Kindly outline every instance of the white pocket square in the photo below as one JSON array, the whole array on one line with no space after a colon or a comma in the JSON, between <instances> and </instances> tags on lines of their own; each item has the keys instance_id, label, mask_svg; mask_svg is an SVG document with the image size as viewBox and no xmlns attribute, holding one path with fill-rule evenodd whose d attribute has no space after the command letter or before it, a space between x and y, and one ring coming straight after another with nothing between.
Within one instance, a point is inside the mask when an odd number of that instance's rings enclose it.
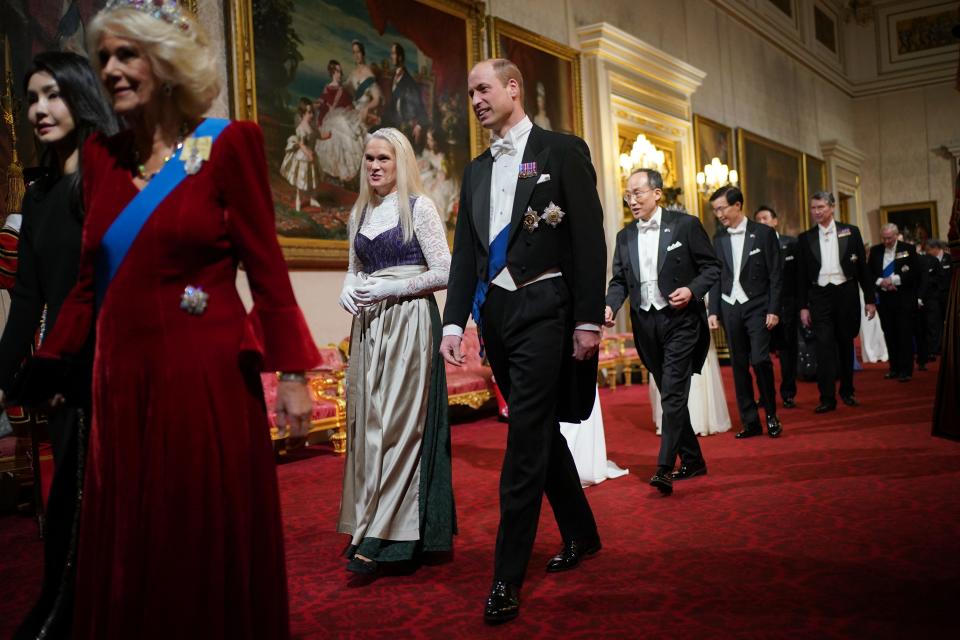
<instances>
[{"instance_id":1,"label":"white pocket square","mask_svg":"<svg viewBox=\"0 0 960 640\"><path fill-rule=\"evenodd\" d=\"M787 256L783 259L786 261L790 261L794 260L795 257L791 255L792 256Z\"/></svg>"},{"instance_id":2,"label":"white pocket square","mask_svg":"<svg viewBox=\"0 0 960 640\"><path fill-rule=\"evenodd\" d=\"M682 242L678 241L668 246L667 249L668 252L681 247L682 246Z\"/></svg>"},{"instance_id":3,"label":"white pocket square","mask_svg":"<svg viewBox=\"0 0 960 640\"><path fill-rule=\"evenodd\" d=\"M548 182L552 179L551 178L550 174L546 173L542 173L539 177L536 184L538 185L544 183Z\"/></svg>"},{"instance_id":4,"label":"white pocket square","mask_svg":"<svg viewBox=\"0 0 960 640\"><path fill-rule=\"evenodd\" d=\"M760 248L756 248L752 250L751 250L749 254L750 256L758 254L762 251L761 250Z\"/></svg>"}]
</instances>

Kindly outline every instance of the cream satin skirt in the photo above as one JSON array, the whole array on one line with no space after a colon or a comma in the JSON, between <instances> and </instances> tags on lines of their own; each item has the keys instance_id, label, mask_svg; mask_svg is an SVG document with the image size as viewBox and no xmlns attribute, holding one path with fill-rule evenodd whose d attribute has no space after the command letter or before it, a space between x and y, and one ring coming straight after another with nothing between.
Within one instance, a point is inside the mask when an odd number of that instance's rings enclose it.
<instances>
[{"instance_id":1,"label":"cream satin skirt","mask_svg":"<svg viewBox=\"0 0 960 640\"><path fill-rule=\"evenodd\" d=\"M399 541L412 541L420 539L420 486L421 456L433 362L434 340L431 314L432 296L414 298L388 299L363 309L353 321L347 382L347 449L338 532L352 535L352 545L359 545L364 538ZM423 266L403 265L379 270L372 276L393 279L410 278L426 270Z\"/></svg>"}]
</instances>

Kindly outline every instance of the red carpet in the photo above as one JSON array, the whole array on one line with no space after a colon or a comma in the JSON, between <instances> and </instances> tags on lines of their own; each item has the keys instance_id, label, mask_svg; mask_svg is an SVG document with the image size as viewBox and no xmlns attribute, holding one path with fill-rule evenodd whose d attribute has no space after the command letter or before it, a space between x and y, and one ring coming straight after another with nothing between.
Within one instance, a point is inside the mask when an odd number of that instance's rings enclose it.
<instances>
[{"instance_id":1,"label":"red carpet","mask_svg":"<svg viewBox=\"0 0 960 640\"><path fill-rule=\"evenodd\" d=\"M663 499L645 483L653 469L659 439L654 435L646 386L601 391L609 457L632 473L587 490L603 536L603 551L574 572L547 576L542 568L560 542L547 504L517 620L503 628L487 629L481 621L482 603L490 582L497 513L497 483L506 428L488 417L453 428L455 489L461 530L453 560L362 586L351 585L339 555L348 539L335 533L343 460L318 447L279 467L286 522L293 631L298 638L459 637L703 638L828 637L883 638L954 635L960 628L955 604L960 593L960 444L929 436L936 371L919 372L909 386L882 380L885 365L873 365L855 378L862 407L815 417L816 385L801 384L798 410L782 411L784 437L735 441L731 432L702 439L710 475L677 484L673 497ZM31 519L15 516L0 517L0 638L8 636L37 592L41 553ZM723 368L727 389L732 390L729 368Z\"/></svg>"}]
</instances>

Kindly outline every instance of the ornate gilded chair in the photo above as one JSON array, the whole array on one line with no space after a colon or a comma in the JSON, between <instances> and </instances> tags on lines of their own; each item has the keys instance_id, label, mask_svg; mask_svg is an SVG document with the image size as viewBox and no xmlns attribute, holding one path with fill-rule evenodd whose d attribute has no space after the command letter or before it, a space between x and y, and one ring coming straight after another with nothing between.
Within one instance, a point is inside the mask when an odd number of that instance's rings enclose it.
<instances>
[{"instance_id":1,"label":"ornate gilded chair","mask_svg":"<svg viewBox=\"0 0 960 640\"><path fill-rule=\"evenodd\" d=\"M461 353L467 358L463 366L457 367L446 364L447 389L448 393L448 404L452 405L456 404L468 406L474 409L478 409L492 397L493 384L492 379L492 371L489 366L485 365L479 354L480 347L476 326L466 327L461 345Z\"/></svg>"},{"instance_id":2,"label":"ornate gilded chair","mask_svg":"<svg viewBox=\"0 0 960 640\"><path fill-rule=\"evenodd\" d=\"M306 373L313 402L310 428L305 442L316 442L329 433L329 440L335 453L342 454L346 452L346 404L344 382L346 365L336 345L320 348L321 362L319 367ZM274 422L275 416L273 409L275 403L278 383L278 373L262 373L262 380L274 447L280 455L285 454L288 448L304 441L295 443L285 436L281 436Z\"/></svg>"},{"instance_id":3,"label":"ornate gilded chair","mask_svg":"<svg viewBox=\"0 0 960 640\"><path fill-rule=\"evenodd\" d=\"M608 387L612 390L616 390L618 369L621 365L621 353L620 342L617 337L606 337L601 340L599 356L598 377L598 383L605 382Z\"/></svg>"},{"instance_id":4,"label":"ornate gilded chair","mask_svg":"<svg viewBox=\"0 0 960 640\"><path fill-rule=\"evenodd\" d=\"M634 339L632 333L621 333L613 336L619 340L620 358L620 362L623 368L626 386L631 386L633 382L634 368L638 371L639 379L641 384L646 383L648 374L647 370L643 364L636 347L634 343Z\"/></svg>"}]
</instances>

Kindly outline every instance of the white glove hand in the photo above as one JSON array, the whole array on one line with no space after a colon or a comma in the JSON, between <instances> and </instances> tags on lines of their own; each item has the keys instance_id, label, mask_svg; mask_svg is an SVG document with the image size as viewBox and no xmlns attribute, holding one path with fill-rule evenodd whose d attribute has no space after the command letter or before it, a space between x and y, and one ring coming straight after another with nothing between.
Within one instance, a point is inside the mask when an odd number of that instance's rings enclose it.
<instances>
[{"instance_id":1,"label":"white glove hand","mask_svg":"<svg viewBox=\"0 0 960 640\"><path fill-rule=\"evenodd\" d=\"M370 277L365 280L361 285L356 288L354 295L360 306L368 306L393 296L399 296L403 288L404 280L398 280Z\"/></svg>"},{"instance_id":2,"label":"white glove hand","mask_svg":"<svg viewBox=\"0 0 960 640\"><path fill-rule=\"evenodd\" d=\"M358 286L362 284L362 280L355 274L347 273L345 277L342 289L339 298L339 304L344 310L356 316L359 312L359 304L355 293Z\"/></svg>"}]
</instances>

